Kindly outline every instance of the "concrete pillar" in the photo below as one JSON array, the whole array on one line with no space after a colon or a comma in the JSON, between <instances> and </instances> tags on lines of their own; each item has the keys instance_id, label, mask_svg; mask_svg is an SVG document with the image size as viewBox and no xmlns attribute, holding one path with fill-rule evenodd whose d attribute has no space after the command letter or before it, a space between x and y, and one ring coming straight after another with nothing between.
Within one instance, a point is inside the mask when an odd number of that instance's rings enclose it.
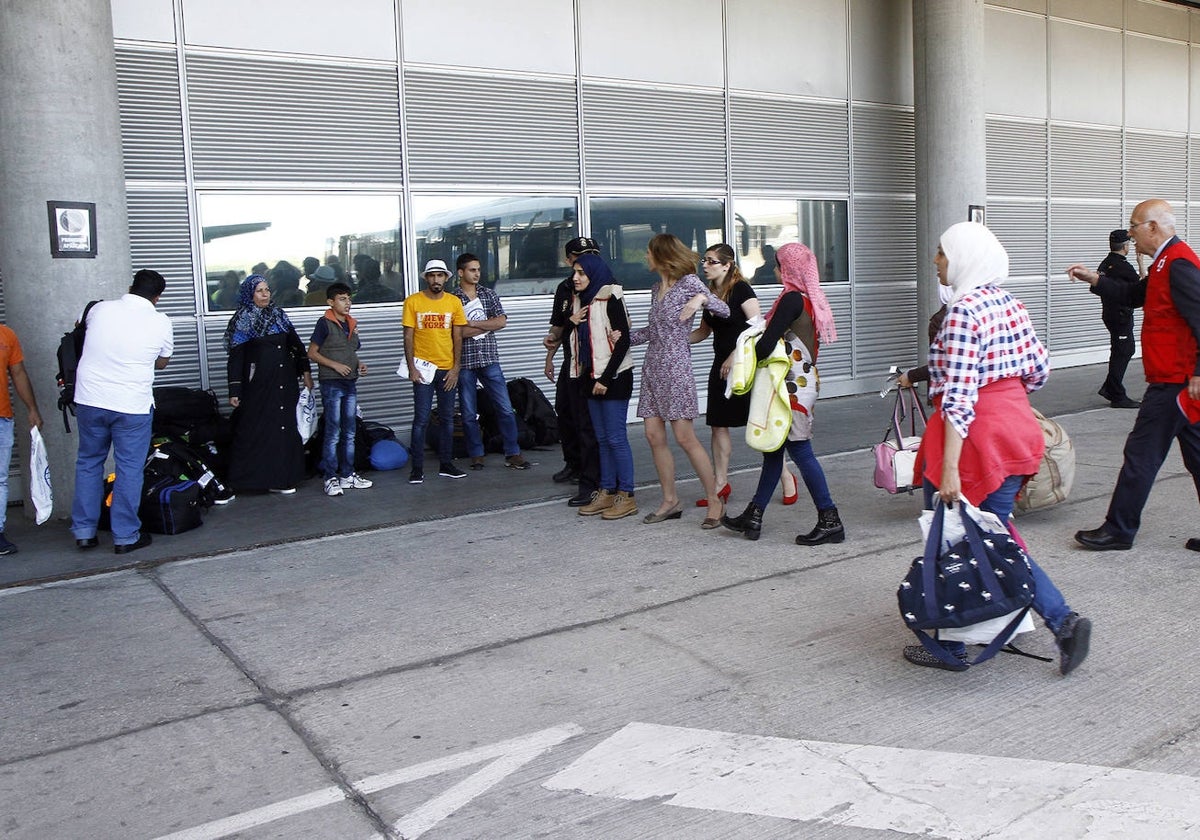
<instances>
[{"instance_id":1,"label":"concrete pillar","mask_svg":"<svg viewBox=\"0 0 1200 840\"><path fill-rule=\"evenodd\" d=\"M919 301L919 330L923 359L927 353L926 325L931 314L939 307L936 274L932 263L941 233L952 224L967 220L969 205L986 205L986 138L984 88L984 0L913 0L914 80L916 175L917 250Z\"/></svg>"},{"instance_id":2,"label":"concrete pillar","mask_svg":"<svg viewBox=\"0 0 1200 840\"><path fill-rule=\"evenodd\" d=\"M0 271L8 325L17 331L43 419L54 489L56 518L69 518L74 482L76 434L64 435L54 384L57 346L62 333L73 326L88 299L117 297L129 289L131 269L110 0L0 0ZM50 199L95 203L98 253L94 259L55 259L51 257L47 203ZM16 399L17 437L23 469L27 469L27 427L21 402Z\"/></svg>"}]
</instances>

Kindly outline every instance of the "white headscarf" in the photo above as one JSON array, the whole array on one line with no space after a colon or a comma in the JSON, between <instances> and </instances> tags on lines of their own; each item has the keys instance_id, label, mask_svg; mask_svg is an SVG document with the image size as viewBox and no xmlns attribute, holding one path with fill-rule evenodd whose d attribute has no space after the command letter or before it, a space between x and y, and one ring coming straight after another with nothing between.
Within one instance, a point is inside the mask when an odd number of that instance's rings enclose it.
<instances>
[{"instance_id":1,"label":"white headscarf","mask_svg":"<svg viewBox=\"0 0 1200 840\"><path fill-rule=\"evenodd\" d=\"M947 229L940 238L940 245L948 260L947 278L953 291L952 304L971 291L987 284L1001 285L1007 277L1009 269L1009 259L1006 251L994 234L985 226L977 222L960 222Z\"/></svg>"}]
</instances>

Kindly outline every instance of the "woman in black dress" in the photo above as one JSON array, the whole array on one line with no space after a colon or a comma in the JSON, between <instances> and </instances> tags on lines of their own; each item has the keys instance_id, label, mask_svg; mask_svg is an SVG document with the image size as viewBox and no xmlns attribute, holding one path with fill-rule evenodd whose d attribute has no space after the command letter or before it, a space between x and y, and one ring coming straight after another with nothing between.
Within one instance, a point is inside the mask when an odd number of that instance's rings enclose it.
<instances>
[{"instance_id":1,"label":"woman in black dress","mask_svg":"<svg viewBox=\"0 0 1200 840\"><path fill-rule=\"evenodd\" d=\"M726 501L733 490L727 479L732 448L731 429L746 426L751 394L725 396L727 378L737 337L760 315L759 302L750 282L741 274L733 247L722 243L708 248L703 257L703 270L712 292L726 302L730 310L729 317L722 317L707 309L703 311L702 323L692 333L690 342L695 343L713 335L714 360L709 374L706 421L711 431L711 448L719 496ZM782 477L785 504L795 503L797 496L796 478L785 468ZM698 507L707 507L707 498L696 501Z\"/></svg>"},{"instance_id":2,"label":"woman in black dress","mask_svg":"<svg viewBox=\"0 0 1200 840\"><path fill-rule=\"evenodd\" d=\"M225 333L225 341L229 356L227 369L230 404L237 409L228 479L231 486L238 491L268 490L285 494L293 494L304 473L303 443L296 427L296 408L299 396L298 378L311 390L312 380L306 351L284 310L273 304L267 280L260 275L252 275L242 282L239 293L239 307L230 320Z\"/></svg>"}]
</instances>

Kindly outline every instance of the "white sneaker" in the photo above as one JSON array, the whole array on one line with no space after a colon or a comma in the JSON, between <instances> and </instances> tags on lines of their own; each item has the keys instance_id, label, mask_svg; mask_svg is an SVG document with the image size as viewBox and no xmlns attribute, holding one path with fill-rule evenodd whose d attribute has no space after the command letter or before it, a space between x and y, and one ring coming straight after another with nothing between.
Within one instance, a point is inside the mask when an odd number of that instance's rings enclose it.
<instances>
[{"instance_id":1,"label":"white sneaker","mask_svg":"<svg viewBox=\"0 0 1200 840\"><path fill-rule=\"evenodd\" d=\"M341 482L336 476L328 479L324 482L324 491L327 496L343 496L343 491Z\"/></svg>"},{"instance_id":2,"label":"white sneaker","mask_svg":"<svg viewBox=\"0 0 1200 840\"><path fill-rule=\"evenodd\" d=\"M373 482L360 476L356 473L352 473L350 476L340 479L340 484L341 488L350 489L367 489L373 486Z\"/></svg>"}]
</instances>

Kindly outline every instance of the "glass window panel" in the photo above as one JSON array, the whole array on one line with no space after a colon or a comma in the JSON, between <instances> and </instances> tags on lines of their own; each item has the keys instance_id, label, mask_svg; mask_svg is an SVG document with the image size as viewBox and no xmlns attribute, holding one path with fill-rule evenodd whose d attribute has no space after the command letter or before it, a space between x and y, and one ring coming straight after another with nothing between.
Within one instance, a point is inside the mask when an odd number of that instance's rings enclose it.
<instances>
[{"instance_id":1,"label":"glass window panel","mask_svg":"<svg viewBox=\"0 0 1200 840\"><path fill-rule=\"evenodd\" d=\"M571 271L565 260L564 245L578 234L578 205L575 197L476 195L466 196L412 196L418 273L429 259L443 259L453 273L456 259L463 253L475 254L481 261L481 282L504 296L553 294L555 288Z\"/></svg>"},{"instance_id":2,"label":"glass window panel","mask_svg":"<svg viewBox=\"0 0 1200 840\"><path fill-rule=\"evenodd\" d=\"M646 251L649 240L660 232L673 234L698 253L724 240L724 202L714 199L667 199L612 198L591 200L590 205L591 236L600 243L604 257L625 289L650 289L659 278L646 265Z\"/></svg>"},{"instance_id":3,"label":"glass window panel","mask_svg":"<svg viewBox=\"0 0 1200 840\"><path fill-rule=\"evenodd\" d=\"M237 286L248 274L259 273L267 277L279 306L326 306L322 286L310 282L313 263L305 264L307 258L332 267L335 277L356 289L356 303L402 301L405 292L401 267L400 204L398 195L294 194L256 194L202 193L199 198L203 261L209 311L227 311L237 307ZM377 281L374 275L375 267L364 257L371 257L381 273Z\"/></svg>"},{"instance_id":4,"label":"glass window panel","mask_svg":"<svg viewBox=\"0 0 1200 840\"><path fill-rule=\"evenodd\" d=\"M807 245L816 255L822 283L849 282L848 209L846 200L737 199L735 203L735 225L742 272L756 284L772 284L777 282L774 276L774 250L786 243L799 241Z\"/></svg>"}]
</instances>

